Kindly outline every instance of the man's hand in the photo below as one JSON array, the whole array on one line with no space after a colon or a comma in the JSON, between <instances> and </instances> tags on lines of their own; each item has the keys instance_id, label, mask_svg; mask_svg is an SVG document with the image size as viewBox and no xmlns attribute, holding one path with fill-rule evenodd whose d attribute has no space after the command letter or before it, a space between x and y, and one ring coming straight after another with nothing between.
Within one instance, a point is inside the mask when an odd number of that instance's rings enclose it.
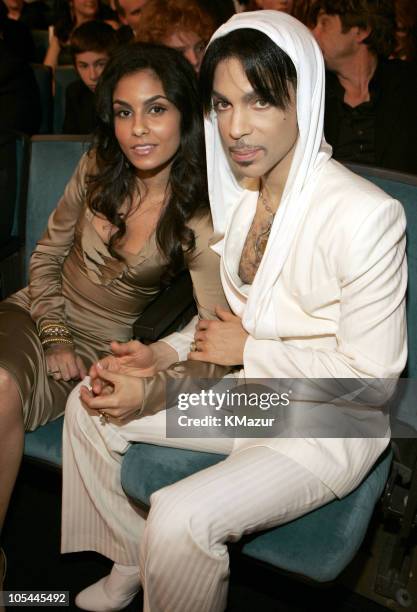
<instances>
[{"instance_id":1,"label":"man's hand","mask_svg":"<svg viewBox=\"0 0 417 612\"><path fill-rule=\"evenodd\" d=\"M91 380L92 389L94 394L99 395L105 392L106 384L101 375L102 370L139 377L153 376L156 372L156 357L151 347L143 344L137 340L133 340L125 343L121 343L114 341L111 344L112 355L106 356L91 366L89 373Z\"/></svg>"},{"instance_id":2,"label":"man's hand","mask_svg":"<svg viewBox=\"0 0 417 612\"><path fill-rule=\"evenodd\" d=\"M125 422L138 415L142 405L144 388L141 379L136 377L114 372L104 369L99 369L100 378L106 385L104 388L105 392L97 395L85 386L81 386L80 391L80 398L84 405L91 410L97 411L107 419L113 419L119 423Z\"/></svg>"},{"instance_id":3,"label":"man's hand","mask_svg":"<svg viewBox=\"0 0 417 612\"><path fill-rule=\"evenodd\" d=\"M188 359L192 360L203 361L220 365L225 365L234 366L243 364L243 356L244 348L248 334L243 327L239 317L217 306L215 311L220 321L210 320L203 320L199 321L196 327L195 340L195 346L196 350L188 353Z\"/></svg>"},{"instance_id":4,"label":"man's hand","mask_svg":"<svg viewBox=\"0 0 417 612\"><path fill-rule=\"evenodd\" d=\"M86 368L81 357L76 354L73 348L66 345L60 345L50 346L45 352L45 357L47 368L47 372L56 380L62 380L66 381L82 379L86 376L87 372Z\"/></svg>"}]
</instances>

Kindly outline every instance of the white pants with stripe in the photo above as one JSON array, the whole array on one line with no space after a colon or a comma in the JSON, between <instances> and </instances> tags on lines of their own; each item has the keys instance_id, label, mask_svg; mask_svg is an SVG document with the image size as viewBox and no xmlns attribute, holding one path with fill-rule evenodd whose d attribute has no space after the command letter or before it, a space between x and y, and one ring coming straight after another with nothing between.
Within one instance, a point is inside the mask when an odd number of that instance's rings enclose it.
<instances>
[{"instance_id":1,"label":"white pants with stripe","mask_svg":"<svg viewBox=\"0 0 417 612\"><path fill-rule=\"evenodd\" d=\"M66 410L64 436L62 553L93 549L120 564L139 565L144 590L145 612L220 612L226 608L229 563L226 541L236 541L243 535L290 521L334 499L334 493L304 467L278 452L264 446L256 446L231 454L233 439L166 439L165 434L165 412L139 419L122 426L101 423L97 416L89 414L80 404L77 387L71 394ZM133 441L137 441L230 455L223 461L154 493L151 498L151 508L148 516L129 502L121 487L120 472L123 455Z\"/></svg>"}]
</instances>

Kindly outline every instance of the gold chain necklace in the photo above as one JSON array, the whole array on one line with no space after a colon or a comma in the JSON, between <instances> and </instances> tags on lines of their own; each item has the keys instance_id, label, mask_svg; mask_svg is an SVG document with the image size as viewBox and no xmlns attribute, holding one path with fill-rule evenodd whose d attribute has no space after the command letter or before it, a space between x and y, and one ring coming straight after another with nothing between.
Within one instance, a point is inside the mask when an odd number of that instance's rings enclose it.
<instances>
[{"instance_id":1,"label":"gold chain necklace","mask_svg":"<svg viewBox=\"0 0 417 612\"><path fill-rule=\"evenodd\" d=\"M259 193L259 197L265 209L269 214L270 216L266 223L265 228L260 232L255 241L255 252L256 258L258 262L261 260L266 248L267 243L272 225L275 215L275 213L270 206L266 200L263 194L263 189Z\"/></svg>"}]
</instances>

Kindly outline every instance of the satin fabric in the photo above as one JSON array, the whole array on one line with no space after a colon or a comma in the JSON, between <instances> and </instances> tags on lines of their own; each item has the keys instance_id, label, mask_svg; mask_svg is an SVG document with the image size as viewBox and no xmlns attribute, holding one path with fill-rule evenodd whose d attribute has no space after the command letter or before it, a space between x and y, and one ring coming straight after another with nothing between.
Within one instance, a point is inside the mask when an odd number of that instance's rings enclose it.
<instances>
[{"instance_id":1,"label":"satin fabric","mask_svg":"<svg viewBox=\"0 0 417 612\"><path fill-rule=\"evenodd\" d=\"M57 321L66 324L72 335L76 351L83 359L87 368L101 356L109 353L111 340L126 341L132 339L132 325L144 309L160 291L160 278L165 269L166 260L160 252L153 233L137 254L124 254L124 260L113 258L92 224L92 214L85 204L86 176L95 170L94 154L86 154L81 160L60 201L50 217L46 231L37 244L30 265L30 285L0 304L0 366L10 372L15 380L21 397L26 429L33 429L62 414L67 396L74 384L56 381L47 376L44 354L38 335L39 326L48 321ZM219 257L208 247L212 232L211 221L208 212L195 217L188 224L195 234L196 246L193 252L185 255L185 262L191 274L200 317L215 318L214 309L216 304L227 308L219 276Z\"/></svg>"}]
</instances>

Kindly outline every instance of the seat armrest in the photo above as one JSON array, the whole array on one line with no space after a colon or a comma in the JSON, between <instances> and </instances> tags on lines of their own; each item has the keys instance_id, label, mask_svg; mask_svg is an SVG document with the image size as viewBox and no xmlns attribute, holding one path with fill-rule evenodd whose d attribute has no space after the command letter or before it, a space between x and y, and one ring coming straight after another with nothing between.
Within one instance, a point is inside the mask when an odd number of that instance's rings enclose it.
<instances>
[{"instance_id":1,"label":"seat armrest","mask_svg":"<svg viewBox=\"0 0 417 612\"><path fill-rule=\"evenodd\" d=\"M154 342L172 332L183 328L197 311L194 300L192 283L190 275L188 271L183 271L179 276L174 279L173 283L163 290L153 302L148 305L141 315L133 325L133 336L145 343L149 343Z\"/></svg>"}]
</instances>

